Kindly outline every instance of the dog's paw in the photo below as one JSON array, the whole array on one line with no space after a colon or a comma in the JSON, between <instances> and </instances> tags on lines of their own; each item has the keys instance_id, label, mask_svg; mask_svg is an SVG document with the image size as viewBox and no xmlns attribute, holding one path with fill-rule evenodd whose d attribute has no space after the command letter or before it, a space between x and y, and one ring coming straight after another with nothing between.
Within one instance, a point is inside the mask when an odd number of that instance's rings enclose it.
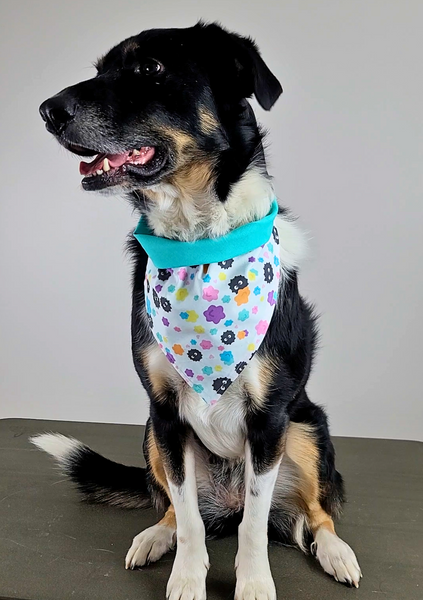
<instances>
[{"instance_id":1,"label":"dog's paw","mask_svg":"<svg viewBox=\"0 0 423 600\"><path fill-rule=\"evenodd\" d=\"M171 576L168 582L166 593L166 598L169 600L206 600L206 592L205 577L198 575L196 576L192 573L183 572Z\"/></svg>"},{"instance_id":2,"label":"dog's paw","mask_svg":"<svg viewBox=\"0 0 423 600\"><path fill-rule=\"evenodd\" d=\"M276 588L272 577L269 572L268 576L261 576L257 574L250 573L248 578L237 575L235 594L235 600L276 600Z\"/></svg>"},{"instance_id":3,"label":"dog's paw","mask_svg":"<svg viewBox=\"0 0 423 600\"><path fill-rule=\"evenodd\" d=\"M194 553L190 556L185 552L177 554L167 586L166 597L169 600L206 600L206 578L209 565L209 561L206 549L204 551Z\"/></svg>"},{"instance_id":4,"label":"dog's paw","mask_svg":"<svg viewBox=\"0 0 423 600\"><path fill-rule=\"evenodd\" d=\"M261 567L253 563L244 556L239 550L235 560L236 576L235 600L276 600L276 589L268 561L264 561Z\"/></svg>"},{"instance_id":5,"label":"dog's paw","mask_svg":"<svg viewBox=\"0 0 423 600\"><path fill-rule=\"evenodd\" d=\"M311 546L311 552L315 555L325 572L334 577L338 581L358 588L362 574L357 560L355 554L348 544L347 544L336 535L325 529L319 529L316 534L315 539Z\"/></svg>"},{"instance_id":6,"label":"dog's paw","mask_svg":"<svg viewBox=\"0 0 423 600\"><path fill-rule=\"evenodd\" d=\"M132 544L125 558L125 569L134 569L159 560L163 555L173 548L175 544L176 532L174 528L163 525L157 524L145 530L133 538Z\"/></svg>"}]
</instances>

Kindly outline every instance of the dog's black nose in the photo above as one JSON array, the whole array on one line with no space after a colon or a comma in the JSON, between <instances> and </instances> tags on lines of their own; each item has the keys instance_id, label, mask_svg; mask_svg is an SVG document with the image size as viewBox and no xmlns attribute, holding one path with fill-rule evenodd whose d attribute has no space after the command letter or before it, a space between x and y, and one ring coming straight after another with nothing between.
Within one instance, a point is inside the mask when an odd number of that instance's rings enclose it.
<instances>
[{"instance_id":1,"label":"dog's black nose","mask_svg":"<svg viewBox=\"0 0 423 600\"><path fill-rule=\"evenodd\" d=\"M74 100L64 97L59 95L51 98L42 103L39 110L42 117L46 124L47 128L50 132L58 135L62 133L75 116L77 106Z\"/></svg>"}]
</instances>

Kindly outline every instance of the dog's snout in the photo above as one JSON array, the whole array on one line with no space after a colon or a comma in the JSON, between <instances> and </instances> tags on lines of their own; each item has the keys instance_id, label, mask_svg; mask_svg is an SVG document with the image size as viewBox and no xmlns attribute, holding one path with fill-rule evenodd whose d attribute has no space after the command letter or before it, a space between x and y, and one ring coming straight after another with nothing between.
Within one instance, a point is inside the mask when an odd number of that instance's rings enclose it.
<instances>
[{"instance_id":1,"label":"dog's snout","mask_svg":"<svg viewBox=\"0 0 423 600\"><path fill-rule=\"evenodd\" d=\"M67 126L73 119L76 113L77 105L73 99L61 96L55 96L42 103L40 107L40 114L50 132L58 135L62 133Z\"/></svg>"}]
</instances>

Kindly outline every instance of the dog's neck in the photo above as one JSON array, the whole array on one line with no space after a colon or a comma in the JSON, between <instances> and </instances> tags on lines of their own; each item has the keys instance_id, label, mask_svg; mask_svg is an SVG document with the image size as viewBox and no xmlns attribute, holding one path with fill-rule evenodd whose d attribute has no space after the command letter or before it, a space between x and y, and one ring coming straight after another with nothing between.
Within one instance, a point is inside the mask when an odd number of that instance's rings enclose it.
<instances>
[{"instance_id":1,"label":"dog's neck","mask_svg":"<svg viewBox=\"0 0 423 600\"><path fill-rule=\"evenodd\" d=\"M194 241L199 239L220 237L231 230L249 222L258 220L268 214L274 195L271 179L267 173L261 132L257 124L253 110L247 101L243 100L240 104L225 111L220 115L221 135L225 140L224 148L216 148L217 152L199 151L196 160L183 166L167 180L147 190L140 191L138 205L146 217L149 227L157 236L186 241Z\"/></svg>"},{"instance_id":2,"label":"dog's neck","mask_svg":"<svg viewBox=\"0 0 423 600\"><path fill-rule=\"evenodd\" d=\"M219 201L211 184L196 193L190 193L170 184L162 184L154 189L145 204L145 215L151 229L157 236L186 241L193 241L206 238L216 238L243 224L263 218L269 211L274 195L273 188L269 177L263 174L256 167L246 171L237 183L233 185L225 201Z\"/></svg>"}]
</instances>

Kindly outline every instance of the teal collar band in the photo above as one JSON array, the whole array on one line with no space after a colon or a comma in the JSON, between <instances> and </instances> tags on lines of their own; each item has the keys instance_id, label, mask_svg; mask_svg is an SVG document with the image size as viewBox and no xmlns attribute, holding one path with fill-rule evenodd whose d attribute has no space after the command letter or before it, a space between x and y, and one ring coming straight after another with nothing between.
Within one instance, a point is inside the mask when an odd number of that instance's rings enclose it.
<instances>
[{"instance_id":1,"label":"teal collar band","mask_svg":"<svg viewBox=\"0 0 423 600\"><path fill-rule=\"evenodd\" d=\"M266 243L270 238L275 218L279 208L275 199L269 213L259 221L251 222L231 231L222 237L210 239L201 239L194 242L186 242L155 236L148 226L146 219L142 216L134 232L134 236L146 252L156 267L162 269L216 263L230 259L247 253Z\"/></svg>"}]
</instances>

